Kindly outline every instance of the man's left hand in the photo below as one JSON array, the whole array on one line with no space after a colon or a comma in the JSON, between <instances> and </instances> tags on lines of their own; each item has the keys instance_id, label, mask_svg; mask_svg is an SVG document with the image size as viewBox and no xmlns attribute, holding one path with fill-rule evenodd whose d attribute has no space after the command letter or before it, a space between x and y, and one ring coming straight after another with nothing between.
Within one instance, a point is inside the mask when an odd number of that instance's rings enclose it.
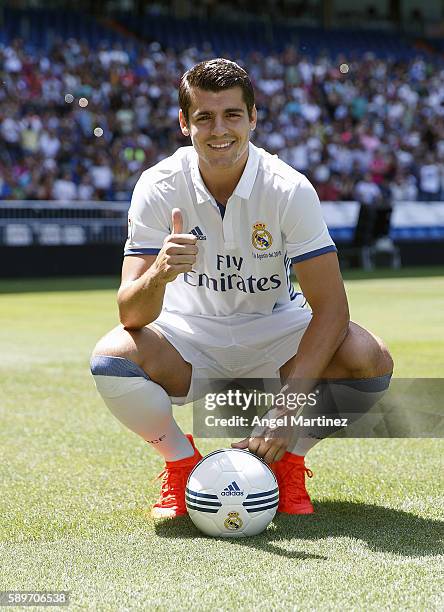
<instances>
[{"instance_id":1,"label":"man's left hand","mask_svg":"<svg viewBox=\"0 0 444 612\"><path fill-rule=\"evenodd\" d=\"M268 464L278 461L282 458L286 451L290 441L290 436L283 436L283 432L267 428L264 428L264 431L259 435L254 435L255 431L252 432L252 436L241 441L237 442L231 444L232 448L247 449L261 458Z\"/></svg>"}]
</instances>

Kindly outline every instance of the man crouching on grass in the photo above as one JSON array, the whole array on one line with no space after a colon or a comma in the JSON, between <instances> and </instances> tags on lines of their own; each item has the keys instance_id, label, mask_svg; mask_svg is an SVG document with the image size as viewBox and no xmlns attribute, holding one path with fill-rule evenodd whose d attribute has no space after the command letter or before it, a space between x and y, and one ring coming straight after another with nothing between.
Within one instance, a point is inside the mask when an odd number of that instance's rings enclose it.
<instances>
[{"instance_id":1,"label":"man crouching on grass","mask_svg":"<svg viewBox=\"0 0 444 612\"><path fill-rule=\"evenodd\" d=\"M129 229L118 299L121 324L97 342L90 365L99 392L113 414L166 458L161 493L151 512L156 519L186 514L184 494L187 477L201 457L190 434L183 433L172 416L172 404L185 404L193 399L193 378L273 378L278 376L285 385L298 385L297 381L335 380L353 388L355 380L361 397L367 394L372 405L388 386L393 367L391 356L380 340L351 320L334 244L324 223L317 194L305 176L249 141L257 119L253 88L247 73L235 63L223 58L199 63L182 76L179 91L179 120L181 132L191 138L192 146L179 148L174 154L143 173L135 187L129 212ZM305 487L305 455L319 440L319 435L300 438L291 444L287 435L279 437L265 426L232 447L248 449L268 462L276 475L280 491L279 511L294 514L310 514L314 510ZM297 292L290 281L292 265L303 293Z\"/></svg>"}]
</instances>

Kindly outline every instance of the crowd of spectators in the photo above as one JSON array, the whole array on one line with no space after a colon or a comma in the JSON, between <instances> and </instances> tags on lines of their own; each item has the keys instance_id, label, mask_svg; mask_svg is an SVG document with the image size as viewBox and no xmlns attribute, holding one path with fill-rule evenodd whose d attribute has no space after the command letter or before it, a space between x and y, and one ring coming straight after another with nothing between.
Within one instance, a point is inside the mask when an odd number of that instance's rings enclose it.
<instances>
[{"instance_id":1,"label":"crowd of spectators","mask_svg":"<svg viewBox=\"0 0 444 612\"><path fill-rule=\"evenodd\" d=\"M27 53L20 39L0 48L0 200L129 200L134 185L142 171L189 142L178 129L177 87L181 74L198 61L215 56L210 46L178 52L152 43L129 53L123 46L102 44L96 51L73 39L55 43L50 52ZM444 200L444 64L417 57L408 62L378 59L369 53L362 58L333 58L323 55L312 61L289 46L284 52L265 56L257 52L238 60L247 68L255 87L259 121L252 142L280 157L310 178L322 200L358 200L369 204L387 201Z\"/></svg>"}]
</instances>

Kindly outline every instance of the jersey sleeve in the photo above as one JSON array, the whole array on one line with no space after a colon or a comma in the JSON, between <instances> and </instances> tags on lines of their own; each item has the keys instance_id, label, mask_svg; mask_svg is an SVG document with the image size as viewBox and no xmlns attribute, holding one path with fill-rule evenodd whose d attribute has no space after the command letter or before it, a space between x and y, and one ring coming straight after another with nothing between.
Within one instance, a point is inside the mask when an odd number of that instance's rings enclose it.
<instances>
[{"instance_id":1,"label":"jersey sleeve","mask_svg":"<svg viewBox=\"0 0 444 612\"><path fill-rule=\"evenodd\" d=\"M170 233L169 222L168 209L161 192L155 185L149 183L142 175L134 189L128 214L128 237L124 249L124 255L157 255L162 248L164 239Z\"/></svg>"},{"instance_id":2,"label":"jersey sleeve","mask_svg":"<svg viewBox=\"0 0 444 612\"><path fill-rule=\"evenodd\" d=\"M282 229L286 242L287 254L293 264L330 252L336 252L337 250L323 218L319 199L315 190L307 178L303 177L302 181L295 187L288 200L282 218Z\"/></svg>"}]
</instances>

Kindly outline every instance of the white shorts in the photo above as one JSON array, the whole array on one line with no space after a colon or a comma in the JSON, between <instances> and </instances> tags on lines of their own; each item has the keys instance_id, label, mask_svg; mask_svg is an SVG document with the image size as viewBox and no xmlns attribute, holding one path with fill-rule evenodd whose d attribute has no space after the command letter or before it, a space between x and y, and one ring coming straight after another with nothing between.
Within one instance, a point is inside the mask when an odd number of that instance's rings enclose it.
<instances>
[{"instance_id":1,"label":"white shorts","mask_svg":"<svg viewBox=\"0 0 444 612\"><path fill-rule=\"evenodd\" d=\"M281 366L297 353L300 341L312 317L311 310L290 303L275 309L271 315L238 314L233 316L213 317L200 315L186 316L171 312L163 311L153 325L176 349L184 359L192 365L193 373L189 392L185 398L172 398L173 403L182 405L198 398L193 393L193 381L197 379L278 378Z\"/></svg>"}]
</instances>

